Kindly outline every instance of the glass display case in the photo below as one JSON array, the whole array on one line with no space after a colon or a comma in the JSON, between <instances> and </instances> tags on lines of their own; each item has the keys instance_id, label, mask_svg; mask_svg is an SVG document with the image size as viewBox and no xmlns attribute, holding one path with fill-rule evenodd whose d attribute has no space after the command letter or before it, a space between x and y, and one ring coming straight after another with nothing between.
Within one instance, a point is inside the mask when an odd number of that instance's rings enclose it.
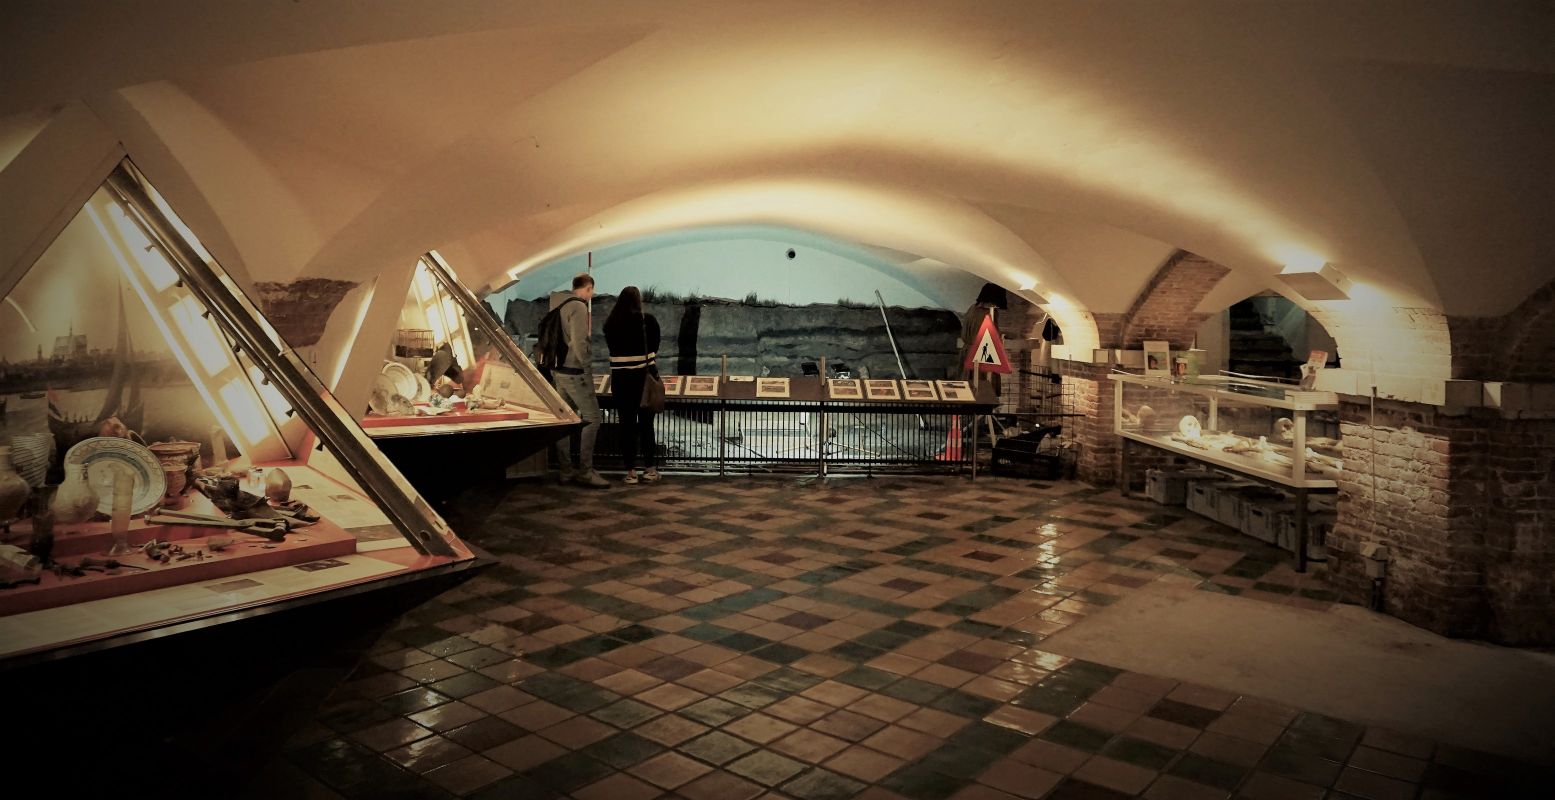
<instances>
[{"instance_id":1,"label":"glass display case","mask_svg":"<svg viewBox=\"0 0 1555 800\"><path fill-rule=\"evenodd\" d=\"M0 559L0 663L135 636L255 614L268 605L428 572L444 573L474 564L475 556L394 467L138 172L127 160L119 164L34 263L0 274Z\"/></svg>"},{"instance_id":2,"label":"glass display case","mask_svg":"<svg viewBox=\"0 0 1555 800\"><path fill-rule=\"evenodd\" d=\"M1124 373L1112 373L1115 394L1114 429L1119 436L1289 488L1308 489L1334 489L1342 466L1337 415L1337 397L1331 392L1311 391L1272 382L1224 376L1201 376L1192 382Z\"/></svg>"},{"instance_id":3,"label":"glass display case","mask_svg":"<svg viewBox=\"0 0 1555 800\"><path fill-rule=\"evenodd\" d=\"M578 418L507 334L486 307L457 278L442 256L432 251L416 261L410 288L401 307L394 339L386 349L382 370L375 375L362 425L374 439L576 424Z\"/></svg>"}]
</instances>

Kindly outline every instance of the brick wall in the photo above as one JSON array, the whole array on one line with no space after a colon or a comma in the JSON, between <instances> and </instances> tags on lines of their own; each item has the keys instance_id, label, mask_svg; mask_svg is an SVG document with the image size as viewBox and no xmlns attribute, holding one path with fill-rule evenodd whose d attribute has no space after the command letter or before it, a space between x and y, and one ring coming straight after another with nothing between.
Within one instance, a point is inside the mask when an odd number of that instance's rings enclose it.
<instances>
[{"instance_id":1,"label":"brick wall","mask_svg":"<svg viewBox=\"0 0 1555 800\"><path fill-rule=\"evenodd\" d=\"M1359 551L1364 542L1384 543L1390 550L1385 608L1388 613L1445 635L1482 637L1509 644L1555 644L1555 472L1555 421L1508 420L1485 413L1451 417L1428 405L1378 401L1374 418L1367 402L1344 401L1340 406L1345 468L1340 481L1338 521L1329 541L1331 579L1349 600L1365 602L1370 584Z\"/></svg>"},{"instance_id":2,"label":"brick wall","mask_svg":"<svg viewBox=\"0 0 1555 800\"><path fill-rule=\"evenodd\" d=\"M1107 366L1063 360L1053 362L1063 384L1072 388L1073 411L1085 416L1069 420L1077 446L1076 459L1076 477L1080 480L1098 486L1109 486L1115 483L1117 474L1118 440L1112 429L1114 417L1114 395L1112 382L1106 379Z\"/></svg>"},{"instance_id":3,"label":"brick wall","mask_svg":"<svg viewBox=\"0 0 1555 800\"><path fill-rule=\"evenodd\" d=\"M310 278L287 283L269 282L256 283L257 301L269 321L291 348L309 347L317 343L331 315L346 293L357 285L352 282L326 279Z\"/></svg>"}]
</instances>

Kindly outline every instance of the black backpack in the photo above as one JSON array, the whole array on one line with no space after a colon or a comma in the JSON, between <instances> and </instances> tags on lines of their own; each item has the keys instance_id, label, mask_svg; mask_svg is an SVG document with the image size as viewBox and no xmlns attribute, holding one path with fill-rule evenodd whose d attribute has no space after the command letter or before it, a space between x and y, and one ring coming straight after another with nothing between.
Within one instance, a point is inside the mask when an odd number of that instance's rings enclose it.
<instances>
[{"instance_id":1,"label":"black backpack","mask_svg":"<svg viewBox=\"0 0 1555 800\"><path fill-rule=\"evenodd\" d=\"M566 342L561 319L561 311L569 302L583 302L579 297L571 297L555 308L548 311L541 320L539 326L538 338L535 349L535 360L541 369L547 371L554 370L564 364L569 350Z\"/></svg>"}]
</instances>

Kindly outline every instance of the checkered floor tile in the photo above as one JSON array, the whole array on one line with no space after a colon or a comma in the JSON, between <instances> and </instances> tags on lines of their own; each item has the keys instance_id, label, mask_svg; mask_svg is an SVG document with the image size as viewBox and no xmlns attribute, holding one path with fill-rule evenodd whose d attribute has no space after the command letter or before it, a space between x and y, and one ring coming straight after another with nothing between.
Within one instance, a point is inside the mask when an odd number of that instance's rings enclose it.
<instances>
[{"instance_id":1,"label":"checkered floor tile","mask_svg":"<svg viewBox=\"0 0 1555 800\"><path fill-rule=\"evenodd\" d=\"M481 516L461 529L502 563L404 617L286 752L310 796L528 798L746 800L763 797L941 800L945 798L1163 798L1482 797L1512 794L1545 777L1501 759L1252 698L1047 653L1041 641L1147 584L1164 582L1321 610L1336 600L1319 573L1296 574L1283 553L1191 515L1074 484L952 479L882 479L803 484L790 479L672 479L658 485L600 491L527 485L464 501Z\"/></svg>"}]
</instances>

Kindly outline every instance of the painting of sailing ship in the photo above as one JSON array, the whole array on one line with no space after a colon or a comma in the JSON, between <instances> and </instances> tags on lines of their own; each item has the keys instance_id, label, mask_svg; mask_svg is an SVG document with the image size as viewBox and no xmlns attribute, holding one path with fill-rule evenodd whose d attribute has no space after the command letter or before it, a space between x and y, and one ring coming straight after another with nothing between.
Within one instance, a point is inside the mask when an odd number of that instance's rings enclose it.
<instances>
[{"instance_id":1,"label":"painting of sailing ship","mask_svg":"<svg viewBox=\"0 0 1555 800\"><path fill-rule=\"evenodd\" d=\"M0 445L19 435L46 432L55 440L55 453L62 456L74 443L109 430L148 442L176 439L207 442L216 419L172 351L143 299L128 287L111 252L105 249L98 231L76 219L0 302L0 400L7 412L0 416ZM58 463L51 465L49 482L60 480Z\"/></svg>"}]
</instances>

